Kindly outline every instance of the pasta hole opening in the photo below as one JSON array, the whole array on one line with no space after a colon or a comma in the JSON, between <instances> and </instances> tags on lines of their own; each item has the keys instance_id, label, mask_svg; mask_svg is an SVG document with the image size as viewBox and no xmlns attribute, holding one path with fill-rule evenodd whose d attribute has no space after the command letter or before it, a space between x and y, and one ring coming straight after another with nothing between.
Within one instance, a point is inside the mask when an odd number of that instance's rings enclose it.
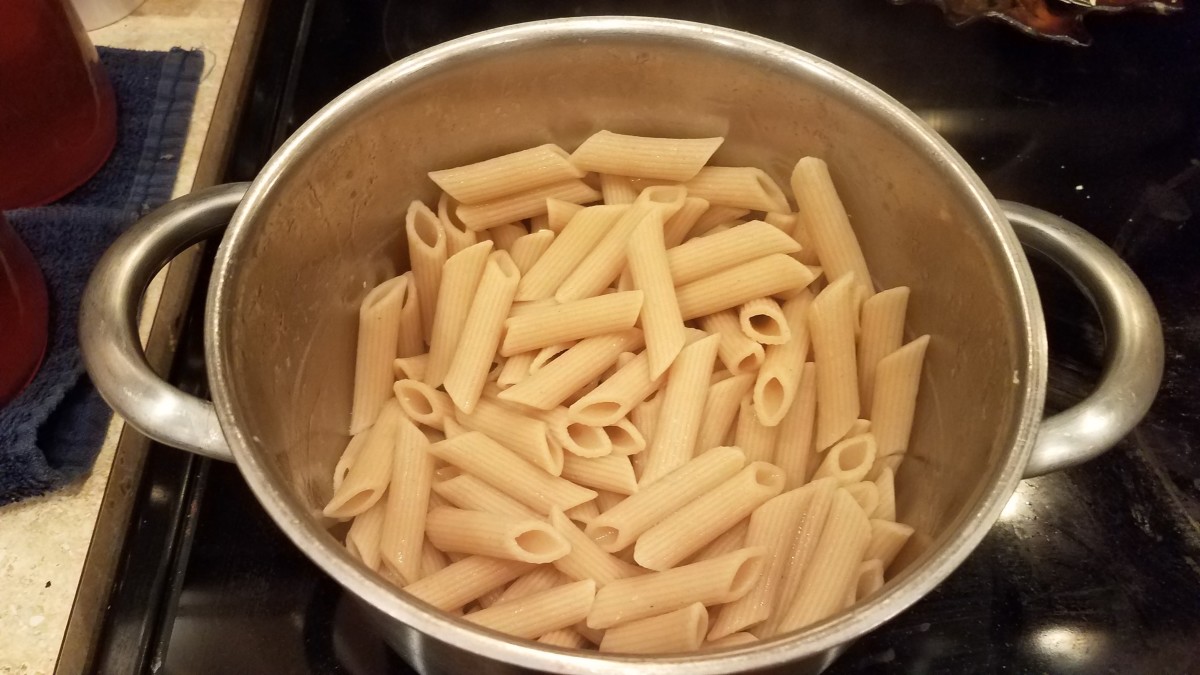
<instances>
[{"instance_id":1,"label":"pasta hole opening","mask_svg":"<svg viewBox=\"0 0 1200 675\"><path fill-rule=\"evenodd\" d=\"M760 366L763 356L761 351L752 351L741 359L735 365L736 370L730 372L738 373L754 371Z\"/></svg>"},{"instance_id":2,"label":"pasta hole opening","mask_svg":"<svg viewBox=\"0 0 1200 675\"><path fill-rule=\"evenodd\" d=\"M552 557L563 549L563 540L554 533L541 529L532 529L520 533L515 537L515 542L522 551L539 558Z\"/></svg>"},{"instance_id":3,"label":"pasta hole opening","mask_svg":"<svg viewBox=\"0 0 1200 675\"><path fill-rule=\"evenodd\" d=\"M782 337L783 333L778 321L769 315L765 314L754 314L749 317L749 323L752 330L758 334L768 337L777 338Z\"/></svg>"},{"instance_id":4,"label":"pasta hole opening","mask_svg":"<svg viewBox=\"0 0 1200 675\"><path fill-rule=\"evenodd\" d=\"M841 471L850 471L859 467L868 460L868 446L866 442L858 441L843 447L838 454L837 465Z\"/></svg>"},{"instance_id":5,"label":"pasta hole opening","mask_svg":"<svg viewBox=\"0 0 1200 675\"><path fill-rule=\"evenodd\" d=\"M373 489L366 489L358 492L346 499L335 511L339 513L351 513L360 514L366 511L378 498L378 492Z\"/></svg>"},{"instance_id":6,"label":"pasta hole opening","mask_svg":"<svg viewBox=\"0 0 1200 675\"><path fill-rule=\"evenodd\" d=\"M689 609L688 634L689 646L693 649L699 648L703 643L708 630L708 613L702 605L698 606L694 605Z\"/></svg>"},{"instance_id":7,"label":"pasta hole opening","mask_svg":"<svg viewBox=\"0 0 1200 675\"><path fill-rule=\"evenodd\" d=\"M599 401L581 407L577 414L577 416L593 423L614 418L620 415L621 407L618 403L611 401ZM610 432L610 439L613 434Z\"/></svg>"},{"instance_id":8,"label":"pasta hole opening","mask_svg":"<svg viewBox=\"0 0 1200 675\"><path fill-rule=\"evenodd\" d=\"M408 412L414 416L431 416L434 412L434 408L431 401L422 393L410 387L400 387L399 390L401 401Z\"/></svg>"},{"instance_id":9,"label":"pasta hole opening","mask_svg":"<svg viewBox=\"0 0 1200 675\"><path fill-rule=\"evenodd\" d=\"M363 298L361 311L372 310L383 304L398 293L401 307L405 304L408 288L407 278L403 278L399 280L388 280L376 286Z\"/></svg>"},{"instance_id":10,"label":"pasta hole opening","mask_svg":"<svg viewBox=\"0 0 1200 675\"><path fill-rule=\"evenodd\" d=\"M777 412L783 406L785 394L783 384L779 378L772 376L765 381L762 388L761 398L764 408L769 412L773 414Z\"/></svg>"},{"instance_id":11,"label":"pasta hole opening","mask_svg":"<svg viewBox=\"0 0 1200 675\"><path fill-rule=\"evenodd\" d=\"M602 547L606 548L616 543L619 539L619 531L616 527L606 526L598 526L593 528L589 528L589 534L594 542Z\"/></svg>"},{"instance_id":12,"label":"pasta hole opening","mask_svg":"<svg viewBox=\"0 0 1200 675\"><path fill-rule=\"evenodd\" d=\"M746 594L757 581L760 575L762 568L762 559L758 556L747 558L734 573L730 583L729 591L731 596L735 597L739 597Z\"/></svg>"},{"instance_id":13,"label":"pasta hole opening","mask_svg":"<svg viewBox=\"0 0 1200 675\"><path fill-rule=\"evenodd\" d=\"M566 429L568 437L580 448L591 450L598 450L604 448L607 440L602 429L578 423L573 423L568 425Z\"/></svg>"},{"instance_id":14,"label":"pasta hole opening","mask_svg":"<svg viewBox=\"0 0 1200 675\"><path fill-rule=\"evenodd\" d=\"M625 429L619 426L607 426L603 428L614 448L618 447L623 448L635 448L637 444L633 436Z\"/></svg>"},{"instance_id":15,"label":"pasta hole opening","mask_svg":"<svg viewBox=\"0 0 1200 675\"><path fill-rule=\"evenodd\" d=\"M680 186L652 186L645 189L642 194L645 195L646 201L657 204L670 204L682 201L685 195L684 189Z\"/></svg>"},{"instance_id":16,"label":"pasta hole opening","mask_svg":"<svg viewBox=\"0 0 1200 675\"><path fill-rule=\"evenodd\" d=\"M434 248L444 236L440 221L431 214L422 212L417 214L413 221L413 229L414 233L423 245L429 248Z\"/></svg>"}]
</instances>

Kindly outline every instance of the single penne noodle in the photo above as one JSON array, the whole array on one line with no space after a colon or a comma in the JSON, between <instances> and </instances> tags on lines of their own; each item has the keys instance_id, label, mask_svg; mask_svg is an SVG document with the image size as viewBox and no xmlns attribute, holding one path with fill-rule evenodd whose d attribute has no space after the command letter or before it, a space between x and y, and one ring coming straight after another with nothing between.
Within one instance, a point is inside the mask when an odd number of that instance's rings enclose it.
<instances>
[{"instance_id":1,"label":"single penne noodle","mask_svg":"<svg viewBox=\"0 0 1200 675\"><path fill-rule=\"evenodd\" d=\"M626 213L628 206L594 206L580 208L570 219L545 252L521 279L516 298L521 301L552 299L559 286L596 246L617 221Z\"/></svg>"},{"instance_id":2,"label":"single penne noodle","mask_svg":"<svg viewBox=\"0 0 1200 675\"><path fill-rule=\"evenodd\" d=\"M345 545L348 551L360 560L370 569L378 569L381 558L381 539L385 517L387 512L387 498L380 498L371 508L355 517L346 535Z\"/></svg>"},{"instance_id":3,"label":"single penne noodle","mask_svg":"<svg viewBox=\"0 0 1200 675\"><path fill-rule=\"evenodd\" d=\"M790 327L781 307L777 301L771 298L757 298L744 303L738 310L739 322L743 333L760 344L769 345L777 345L789 342L792 338Z\"/></svg>"},{"instance_id":4,"label":"single penne noodle","mask_svg":"<svg viewBox=\"0 0 1200 675\"><path fill-rule=\"evenodd\" d=\"M455 415L454 403L446 393L439 391L420 381L407 379L396 382L393 386L394 394L406 416L414 421L439 430L444 429L444 420Z\"/></svg>"},{"instance_id":5,"label":"single penne noodle","mask_svg":"<svg viewBox=\"0 0 1200 675\"><path fill-rule=\"evenodd\" d=\"M685 344L685 329L676 299L674 283L668 266L663 236L663 225L660 214L656 213L640 222L629 237L627 248L627 268L635 288L643 292L644 296L640 319L645 336L651 377L658 377L666 371Z\"/></svg>"},{"instance_id":6,"label":"single penne noodle","mask_svg":"<svg viewBox=\"0 0 1200 675\"><path fill-rule=\"evenodd\" d=\"M510 386L519 382L525 378L529 373L530 366L537 353L533 351L520 354L516 354L506 359L504 364L497 378L496 383L502 387Z\"/></svg>"},{"instance_id":7,"label":"single penne noodle","mask_svg":"<svg viewBox=\"0 0 1200 675\"><path fill-rule=\"evenodd\" d=\"M845 605L850 606L856 602L861 601L875 594L884 584L884 571L880 561L872 559L860 562L855 571L853 581L848 590Z\"/></svg>"},{"instance_id":8,"label":"single penne noodle","mask_svg":"<svg viewBox=\"0 0 1200 675\"><path fill-rule=\"evenodd\" d=\"M812 274L806 267L784 254L775 254L723 270L707 277L676 288L676 294L684 320L692 319L735 307L749 300L774 294L786 290L806 287L812 280Z\"/></svg>"},{"instance_id":9,"label":"single penne noodle","mask_svg":"<svg viewBox=\"0 0 1200 675\"><path fill-rule=\"evenodd\" d=\"M438 216L446 236L448 258L469 247L474 245L480 240L476 233L468 229L457 217L454 212L457 206L447 194L443 193L438 201Z\"/></svg>"},{"instance_id":10,"label":"single penne noodle","mask_svg":"<svg viewBox=\"0 0 1200 675\"><path fill-rule=\"evenodd\" d=\"M489 484L544 516L554 505L566 510L595 498L596 493L549 474L522 459L511 451L478 431L464 434L430 446L429 451L436 457L455 466Z\"/></svg>"},{"instance_id":11,"label":"single penne noodle","mask_svg":"<svg viewBox=\"0 0 1200 675\"><path fill-rule=\"evenodd\" d=\"M706 166L701 169L695 177L683 183L689 194L705 199L711 204L722 205L759 211L786 211L791 210L786 197L778 185L761 169L754 167L728 167Z\"/></svg>"},{"instance_id":12,"label":"single penne noodle","mask_svg":"<svg viewBox=\"0 0 1200 675\"><path fill-rule=\"evenodd\" d=\"M754 383L754 376L748 372L715 382L710 385L695 446L696 454L701 454L713 448L725 445L739 413L742 398L749 393Z\"/></svg>"},{"instance_id":13,"label":"single penne noodle","mask_svg":"<svg viewBox=\"0 0 1200 675\"><path fill-rule=\"evenodd\" d=\"M391 478L391 469L398 421L403 416L398 404L394 399L389 399L383 406L375 423L369 430L367 438L341 483L322 512L326 517L344 520L362 513L373 506L383 495Z\"/></svg>"},{"instance_id":14,"label":"single penne noodle","mask_svg":"<svg viewBox=\"0 0 1200 675\"><path fill-rule=\"evenodd\" d=\"M819 452L831 446L844 436L859 415L859 398L857 388L854 330L856 311L854 304L854 278L847 275L822 290L810 304L808 320L813 359L816 364L817 414L815 437L815 447Z\"/></svg>"},{"instance_id":15,"label":"single penne noodle","mask_svg":"<svg viewBox=\"0 0 1200 675\"><path fill-rule=\"evenodd\" d=\"M648 485L686 463L692 458L705 402L705 396L698 396L697 391L707 393L707 386L716 357L720 336L712 335L685 347L671 366L663 393L663 403L653 439L648 446L640 480L641 485Z\"/></svg>"},{"instance_id":16,"label":"single penne noodle","mask_svg":"<svg viewBox=\"0 0 1200 675\"><path fill-rule=\"evenodd\" d=\"M678 567L664 571L615 580L599 589L587 618L587 625L592 628L602 629L673 611L694 603L700 603L706 606L731 602L743 596L753 587L762 571L765 549L761 547L748 547L708 560Z\"/></svg>"},{"instance_id":17,"label":"single penne noodle","mask_svg":"<svg viewBox=\"0 0 1200 675\"><path fill-rule=\"evenodd\" d=\"M479 598L488 592L509 582L534 568L532 563L479 556L471 556L454 562L442 570L404 587L405 591L425 602L444 611L458 609Z\"/></svg>"},{"instance_id":18,"label":"single penne noodle","mask_svg":"<svg viewBox=\"0 0 1200 675\"><path fill-rule=\"evenodd\" d=\"M614 423L603 427L605 433L609 438L612 448L612 455L627 456L636 455L645 450L647 443L639 429L628 419L622 419Z\"/></svg>"},{"instance_id":19,"label":"single penne noodle","mask_svg":"<svg viewBox=\"0 0 1200 675\"><path fill-rule=\"evenodd\" d=\"M697 218L689 234L691 238L702 236L712 228L719 225L737 221L750 213L749 209L716 204L710 204L709 208Z\"/></svg>"},{"instance_id":20,"label":"single penne noodle","mask_svg":"<svg viewBox=\"0 0 1200 675\"><path fill-rule=\"evenodd\" d=\"M455 507L466 510L482 511L524 519L539 517L537 513L528 507L483 481L470 474L462 474L443 480L435 480L432 486L433 493Z\"/></svg>"},{"instance_id":21,"label":"single penne noodle","mask_svg":"<svg viewBox=\"0 0 1200 675\"><path fill-rule=\"evenodd\" d=\"M478 204L542 186L572 179L582 178L585 173L574 166L566 152L554 144L546 144L475 163L447 169L429 172L429 178L454 199L464 204Z\"/></svg>"},{"instance_id":22,"label":"single penne noodle","mask_svg":"<svg viewBox=\"0 0 1200 675\"><path fill-rule=\"evenodd\" d=\"M572 628L564 628L548 632L537 639L538 642L545 645L569 649L583 649L590 643L577 631Z\"/></svg>"},{"instance_id":23,"label":"single penne noodle","mask_svg":"<svg viewBox=\"0 0 1200 675\"><path fill-rule=\"evenodd\" d=\"M708 635L709 640L719 639L767 620L778 602L778 594L795 535L800 526L805 510L819 486L810 486L783 493L766 502L750 515L744 546L763 546L766 550L763 572L755 586L745 596L720 608Z\"/></svg>"},{"instance_id":24,"label":"single penne noodle","mask_svg":"<svg viewBox=\"0 0 1200 675\"><path fill-rule=\"evenodd\" d=\"M440 550L536 563L549 563L569 553L572 547L560 533L539 519L519 518L501 514L451 508L436 508L429 512L426 523L427 537Z\"/></svg>"},{"instance_id":25,"label":"single penne noodle","mask_svg":"<svg viewBox=\"0 0 1200 675\"><path fill-rule=\"evenodd\" d=\"M791 408L796 395L809 346L808 323L808 312L812 297L807 290L796 297L785 302L781 309L789 328L790 338L787 342L768 346L754 385L754 406L761 422L768 426L778 426Z\"/></svg>"},{"instance_id":26,"label":"single penne noodle","mask_svg":"<svg viewBox=\"0 0 1200 675\"><path fill-rule=\"evenodd\" d=\"M680 245L687 237L699 218L709 209L708 201L690 196L685 198L684 203L676 213L665 221L663 228L664 236L664 244L668 250Z\"/></svg>"},{"instance_id":27,"label":"single penne noodle","mask_svg":"<svg viewBox=\"0 0 1200 675\"><path fill-rule=\"evenodd\" d=\"M404 357L394 359L393 364L393 374L396 380L407 379L423 380L427 369L429 357L428 352L414 356Z\"/></svg>"},{"instance_id":28,"label":"single penne noodle","mask_svg":"<svg viewBox=\"0 0 1200 675\"><path fill-rule=\"evenodd\" d=\"M501 356L508 356L557 344L620 331L633 327L642 309L645 293L637 291L615 293L568 302L508 318L505 324L506 333L500 349Z\"/></svg>"},{"instance_id":29,"label":"single penne noodle","mask_svg":"<svg viewBox=\"0 0 1200 675\"><path fill-rule=\"evenodd\" d=\"M411 420L401 417L397 423L392 473L386 508L386 516L381 536L382 562L407 584L420 579L422 554L434 467L432 457L427 453L428 440Z\"/></svg>"},{"instance_id":30,"label":"single penne noodle","mask_svg":"<svg viewBox=\"0 0 1200 675\"><path fill-rule=\"evenodd\" d=\"M661 138L632 136L605 131L600 131L587 138L571 155L571 162L581 170L668 181L685 181L694 177L705 165L724 139L719 137L694 139Z\"/></svg>"},{"instance_id":31,"label":"single penne noodle","mask_svg":"<svg viewBox=\"0 0 1200 675\"><path fill-rule=\"evenodd\" d=\"M874 463L877 452L876 440L873 434L868 433L841 441L828 450L813 476L814 479L829 477L835 477L842 487L864 480Z\"/></svg>"},{"instance_id":32,"label":"single penne noodle","mask_svg":"<svg viewBox=\"0 0 1200 675\"><path fill-rule=\"evenodd\" d=\"M550 410L561 404L570 396L614 363L621 352L639 348L643 339L642 332L634 327L613 333L599 335L582 340L562 355L516 384L498 394L498 399L517 403L541 410Z\"/></svg>"},{"instance_id":33,"label":"single penne noodle","mask_svg":"<svg viewBox=\"0 0 1200 675\"><path fill-rule=\"evenodd\" d=\"M584 503L569 510L565 514L570 520L585 524L592 522L595 517L599 515L599 510L595 500Z\"/></svg>"},{"instance_id":34,"label":"single penne noodle","mask_svg":"<svg viewBox=\"0 0 1200 675\"><path fill-rule=\"evenodd\" d=\"M828 279L832 283L846 276L854 275L854 283L862 287L869 297L873 290L870 274L857 239L841 200L834 186L827 164L822 160L812 157L805 157L798 162L791 177L791 186L798 205L799 219L802 223Z\"/></svg>"},{"instance_id":35,"label":"single penne noodle","mask_svg":"<svg viewBox=\"0 0 1200 675\"><path fill-rule=\"evenodd\" d=\"M884 570L888 568L914 532L913 528L904 524L882 519L871 519L870 524L870 541L863 556L866 560L879 560Z\"/></svg>"},{"instance_id":36,"label":"single penne noodle","mask_svg":"<svg viewBox=\"0 0 1200 675\"><path fill-rule=\"evenodd\" d=\"M865 417L871 417L871 407L875 381L875 372L879 361L901 347L903 343L904 322L910 291L908 287L897 287L879 292L861 304L860 331L858 341L857 360L861 415Z\"/></svg>"},{"instance_id":37,"label":"single penne noodle","mask_svg":"<svg viewBox=\"0 0 1200 675\"><path fill-rule=\"evenodd\" d=\"M702 603L697 602L674 611L623 624L606 631L598 651L637 654L673 653L694 651L700 648L708 628L708 612Z\"/></svg>"},{"instance_id":38,"label":"single penne noodle","mask_svg":"<svg viewBox=\"0 0 1200 675\"><path fill-rule=\"evenodd\" d=\"M640 487L639 491L602 513L587 528L587 533L606 551L612 553L625 549L645 532L687 504L712 490L736 474L745 464L745 455L738 448L716 448L696 457L652 484Z\"/></svg>"},{"instance_id":39,"label":"single penne noodle","mask_svg":"<svg viewBox=\"0 0 1200 675\"><path fill-rule=\"evenodd\" d=\"M551 631L568 627L584 619L589 613L596 591L596 583L591 580L584 580L558 586L505 603L497 603L489 608L464 615L464 620L513 636L531 640Z\"/></svg>"},{"instance_id":40,"label":"single penne noodle","mask_svg":"<svg viewBox=\"0 0 1200 675\"><path fill-rule=\"evenodd\" d=\"M472 412L486 382L519 278L519 273L507 252L497 251L490 255L461 332L461 337L444 380L444 385L458 409L468 413Z\"/></svg>"},{"instance_id":41,"label":"single penne noodle","mask_svg":"<svg viewBox=\"0 0 1200 675\"><path fill-rule=\"evenodd\" d=\"M420 378L427 384L435 388L441 386L451 364L472 304L493 248L493 242L484 241L457 252L448 259L443 269L434 315L429 354L424 377Z\"/></svg>"},{"instance_id":42,"label":"single penne noodle","mask_svg":"<svg viewBox=\"0 0 1200 675\"><path fill-rule=\"evenodd\" d=\"M372 289L363 300L360 307L350 433L353 437L374 424L384 403L389 399L393 379L392 366L396 354L401 309L412 292L409 276L403 275L386 281Z\"/></svg>"},{"instance_id":43,"label":"single penne noodle","mask_svg":"<svg viewBox=\"0 0 1200 675\"><path fill-rule=\"evenodd\" d=\"M758 370L765 358L764 347L744 334L740 328L736 312L730 308L700 317L700 326L709 333L719 334L721 338L718 348L718 356L729 372L735 375Z\"/></svg>"},{"instance_id":44,"label":"single penne noodle","mask_svg":"<svg viewBox=\"0 0 1200 675\"><path fill-rule=\"evenodd\" d=\"M419 200L414 200L407 210L405 224L410 261L419 302L423 338L428 343L432 336L433 317L444 265L448 258L446 236L438 216Z\"/></svg>"},{"instance_id":45,"label":"single penne noodle","mask_svg":"<svg viewBox=\"0 0 1200 675\"><path fill-rule=\"evenodd\" d=\"M810 362L803 365L793 401L778 426L779 432L774 457L775 464L785 471L786 478L786 489L792 489L806 483L818 464L819 458L814 457L813 440L816 415L816 365Z\"/></svg>"},{"instance_id":46,"label":"single penne noodle","mask_svg":"<svg viewBox=\"0 0 1200 675\"><path fill-rule=\"evenodd\" d=\"M854 499L842 488L836 492L820 538L794 597L790 599L780 627L781 632L790 632L826 618L842 609L847 588L853 582L858 562L862 561L871 537L871 530L868 519Z\"/></svg>"},{"instance_id":47,"label":"single penne noodle","mask_svg":"<svg viewBox=\"0 0 1200 675\"><path fill-rule=\"evenodd\" d=\"M495 602L500 603L512 601L568 583L570 579L561 573L551 564L539 565L529 572L513 581L500 595Z\"/></svg>"},{"instance_id":48,"label":"single penne noodle","mask_svg":"<svg viewBox=\"0 0 1200 675\"><path fill-rule=\"evenodd\" d=\"M702 646L703 649L718 649L749 645L760 641L757 637L751 633L745 632L739 632L731 634L719 639L706 641Z\"/></svg>"},{"instance_id":49,"label":"single penne noodle","mask_svg":"<svg viewBox=\"0 0 1200 675\"><path fill-rule=\"evenodd\" d=\"M648 446L655 432L663 398L655 392L641 403L636 405L629 413L629 419L642 434ZM641 474L641 465L648 453L644 451L633 456L632 461L640 482Z\"/></svg>"},{"instance_id":50,"label":"single penne noodle","mask_svg":"<svg viewBox=\"0 0 1200 675\"><path fill-rule=\"evenodd\" d=\"M752 394L745 394L740 404L734 435L734 445L741 448L746 455L748 461L760 461L769 462L773 460L773 456L779 433L778 427L772 427L762 424L754 407Z\"/></svg>"},{"instance_id":51,"label":"single penne noodle","mask_svg":"<svg viewBox=\"0 0 1200 675\"><path fill-rule=\"evenodd\" d=\"M555 199L547 199L546 218L546 226L557 235L562 232L573 216L585 207L579 204Z\"/></svg>"},{"instance_id":52,"label":"single penne noodle","mask_svg":"<svg viewBox=\"0 0 1200 675\"><path fill-rule=\"evenodd\" d=\"M502 250L511 252L513 247L519 239L530 234L522 224L513 223L501 225L491 228L487 231L497 250ZM514 265L517 261L514 257Z\"/></svg>"},{"instance_id":53,"label":"single penne noodle","mask_svg":"<svg viewBox=\"0 0 1200 675\"><path fill-rule=\"evenodd\" d=\"M563 354L572 347L576 345L579 341L568 341L541 348L536 351L529 365L529 374L539 371L548 364Z\"/></svg>"},{"instance_id":54,"label":"single penne noodle","mask_svg":"<svg viewBox=\"0 0 1200 675\"><path fill-rule=\"evenodd\" d=\"M869 519L873 517L879 505L879 490L875 483L870 481L862 481L844 486L846 490L855 500L863 510Z\"/></svg>"},{"instance_id":55,"label":"single penne noodle","mask_svg":"<svg viewBox=\"0 0 1200 675\"><path fill-rule=\"evenodd\" d=\"M509 249L514 263L522 274L527 273L553 242L555 234L547 229L524 235L518 238Z\"/></svg>"},{"instance_id":56,"label":"single penne noodle","mask_svg":"<svg viewBox=\"0 0 1200 675\"><path fill-rule=\"evenodd\" d=\"M615 580L643 574L645 570L621 560L600 548L592 539L577 527L565 514L558 510L551 510L550 523L564 538L570 545L570 552L553 562L553 567L567 577L576 580L593 579L599 588Z\"/></svg>"},{"instance_id":57,"label":"single penne noodle","mask_svg":"<svg viewBox=\"0 0 1200 675\"><path fill-rule=\"evenodd\" d=\"M685 195L683 187L647 187L562 283L553 296L561 303L599 295L618 277L626 262L626 244L631 234L641 221L648 217L656 217L660 223L672 215L682 206Z\"/></svg>"},{"instance_id":58,"label":"single penne noodle","mask_svg":"<svg viewBox=\"0 0 1200 675\"><path fill-rule=\"evenodd\" d=\"M563 455L560 449L551 448L548 439L549 429L545 421L514 412L496 401L485 396L480 399L472 413L456 412L455 419L467 429L481 432L529 462L553 475L560 475L563 467Z\"/></svg>"},{"instance_id":59,"label":"single penne noodle","mask_svg":"<svg viewBox=\"0 0 1200 675\"><path fill-rule=\"evenodd\" d=\"M776 594L777 598L767 619L749 631L761 639L766 639L779 633L781 625L806 571L819 542L837 490L836 480L831 478L817 481L805 486L806 501L798 506L802 514L799 526L791 540L791 549L780 570L781 578Z\"/></svg>"},{"instance_id":60,"label":"single penne noodle","mask_svg":"<svg viewBox=\"0 0 1200 675\"><path fill-rule=\"evenodd\" d=\"M602 195L581 180L572 178L474 205L459 205L455 212L459 219L471 230L477 232L495 227L500 225L530 218L546 213L546 203L549 198L580 204L590 203L599 200Z\"/></svg>"},{"instance_id":61,"label":"single penne noodle","mask_svg":"<svg viewBox=\"0 0 1200 675\"><path fill-rule=\"evenodd\" d=\"M440 551L435 547L426 539L421 550L421 578L429 576L446 568L451 563L446 554Z\"/></svg>"},{"instance_id":62,"label":"single penne noodle","mask_svg":"<svg viewBox=\"0 0 1200 675\"><path fill-rule=\"evenodd\" d=\"M764 462L752 462L743 470L708 493L685 505L642 534L636 542L634 556L636 562L644 568L661 571L672 567L701 549L765 502L783 491L784 475L777 467Z\"/></svg>"},{"instance_id":63,"label":"single penne noodle","mask_svg":"<svg viewBox=\"0 0 1200 675\"><path fill-rule=\"evenodd\" d=\"M636 199L638 192L628 178L603 172L600 176L600 188L605 204L632 204Z\"/></svg>"},{"instance_id":64,"label":"single penne noodle","mask_svg":"<svg viewBox=\"0 0 1200 675\"><path fill-rule=\"evenodd\" d=\"M871 517L876 519L895 520L896 516L894 473L890 468L883 467L878 476L873 479L878 491L879 501L878 506Z\"/></svg>"},{"instance_id":65,"label":"single penne noodle","mask_svg":"<svg viewBox=\"0 0 1200 675\"><path fill-rule=\"evenodd\" d=\"M693 239L669 249L666 255L672 278L677 286L684 285L703 278L721 270L774 254L790 254L800 249L793 239L772 226L761 221L751 221L714 235Z\"/></svg>"},{"instance_id":66,"label":"single penne noodle","mask_svg":"<svg viewBox=\"0 0 1200 675\"><path fill-rule=\"evenodd\" d=\"M883 358L877 366L873 396L871 427L877 442L879 455L886 456L907 452L912 429L922 367L930 338L925 334Z\"/></svg>"},{"instance_id":67,"label":"single penne noodle","mask_svg":"<svg viewBox=\"0 0 1200 675\"><path fill-rule=\"evenodd\" d=\"M731 552L746 547L746 540L749 524L749 518L744 518L694 554L686 561L690 563L708 560Z\"/></svg>"},{"instance_id":68,"label":"single penne noodle","mask_svg":"<svg viewBox=\"0 0 1200 675\"><path fill-rule=\"evenodd\" d=\"M782 232L790 235L796 227L797 217L794 213L774 212L769 212L764 215L763 221L766 222Z\"/></svg>"},{"instance_id":69,"label":"single penne noodle","mask_svg":"<svg viewBox=\"0 0 1200 675\"><path fill-rule=\"evenodd\" d=\"M637 491L637 483L630 460L627 456L611 454L603 457L585 458L568 453L564 460L561 476L582 486L629 495Z\"/></svg>"},{"instance_id":70,"label":"single penne noodle","mask_svg":"<svg viewBox=\"0 0 1200 675\"><path fill-rule=\"evenodd\" d=\"M370 429L350 438L335 467L333 477L333 491L337 492L354 462L365 445L369 437Z\"/></svg>"},{"instance_id":71,"label":"single penne noodle","mask_svg":"<svg viewBox=\"0 0 1200 675\"><path fill-rule=\"evenodd\" d=\"M580 398L569 407L569 416L572 421L598 426L612 424L625 417L636 406L657 390L663 377L651 378L648 355L644 350L590 392Z\"/></svg>"}]
</instances>

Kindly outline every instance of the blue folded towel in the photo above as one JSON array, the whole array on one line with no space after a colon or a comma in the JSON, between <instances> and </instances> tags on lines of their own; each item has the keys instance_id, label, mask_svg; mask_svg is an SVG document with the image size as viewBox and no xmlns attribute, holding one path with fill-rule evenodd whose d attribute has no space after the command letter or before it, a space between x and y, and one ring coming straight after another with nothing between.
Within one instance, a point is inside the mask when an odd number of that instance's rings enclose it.
<instances>
[{"instance_id":1,"label":"blue folded towel","mask_svg":"<svg viewBox=\"0 0 1200 675\"><path fill-rule=\"evenodd\" d=\"M0 411L0 505L53 490L85 474L93 464L112 414L84 374L77 339L78 309L83 288L95 263L116 237L143 214L170 199L203 65L203 53L178 49L162 52L99 48L100 57L115 88L118 113L117 143L109 160L91 180L53 205L10 211L5 215L40 263L48 286L50 305L49 343L41 369L26 390Z\"/></svg>"}]
</instances>

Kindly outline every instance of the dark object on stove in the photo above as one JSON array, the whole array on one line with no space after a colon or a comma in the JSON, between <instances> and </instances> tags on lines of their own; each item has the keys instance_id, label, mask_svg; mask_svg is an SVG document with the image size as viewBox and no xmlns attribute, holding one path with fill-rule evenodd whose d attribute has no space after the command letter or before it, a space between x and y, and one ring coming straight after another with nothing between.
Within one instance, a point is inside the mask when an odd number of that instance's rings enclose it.
<instances>
[{"instance_id":1,"label":"dark object on stove","mask_svg":"<svg viewBox=\"0 0 1200 675\"><path fill-rule=\"evenodd\" d=\"M969 24L981 18L995 19L1008 24L1029 35L1079 46L1091 44L1091 37L1084 27L1083 17L1090 12L1116 13L1131 10L1147 11L1161 14L1183 10L1183 0L925 0L942 8L951 22L957 26ZM897 4L907 4L913 0L892 0Z\"/></svg>"}]
</instances>

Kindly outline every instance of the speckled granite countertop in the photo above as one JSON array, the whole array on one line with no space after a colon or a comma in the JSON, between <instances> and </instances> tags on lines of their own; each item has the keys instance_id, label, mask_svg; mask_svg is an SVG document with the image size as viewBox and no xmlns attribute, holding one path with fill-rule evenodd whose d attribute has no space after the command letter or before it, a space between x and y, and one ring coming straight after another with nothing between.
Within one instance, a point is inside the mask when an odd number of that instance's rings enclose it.
<instances>
[{"instance_id":1,"label":"speckled granite countertop","mask_svg":"<svg viewBox=\"0 0 1200 675\"><path fill-rule=\"evenodd\" d=\"M92 472L85 479L53 494L0 508L0 674L49 673L54 671L95 525L108 484L123 423L114 418ZM148 0L128 18L91 32L92 41L98 45L161 51L175 46L202 49L205 54L205 72L198 88L193 115L174 190L176 196L191 191L202 151L204 147L245 0ZM148 291L146 308L157 308L162 286L162 274ZM141 328L145 340L155 311L143 311Z\"/></svg>"}]
</instances>

